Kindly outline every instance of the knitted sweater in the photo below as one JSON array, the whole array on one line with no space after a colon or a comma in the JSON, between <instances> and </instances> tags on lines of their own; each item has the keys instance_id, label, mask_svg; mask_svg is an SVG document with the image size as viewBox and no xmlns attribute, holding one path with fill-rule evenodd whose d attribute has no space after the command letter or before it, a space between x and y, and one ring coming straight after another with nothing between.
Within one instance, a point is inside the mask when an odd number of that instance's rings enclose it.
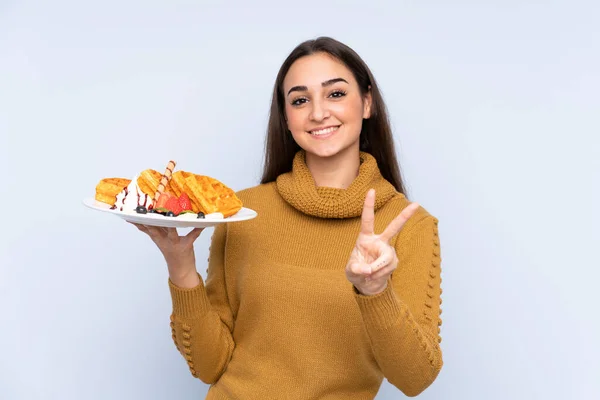
<instances>
[{"instance_id":1,"label":"knitted sweater","mask_svg":"<svg viewBox=\"0 0 600 400\"><path fill-rule=\"evenodd\" d=\"M244 190L238 193L245 206L257 210L258 216L250 221L220 225L215 229L210 248L206 281L191 289L178 288L169 280L173 306L171 320L172 336L178 350L186 360L192 375L211 385L206 399L290 399L374 399L384 377L408 396L415 396L427 388L437 376L443 364L440 346L441 263L437 219L421 207L392 241L400 262L383 292L372 296L359 295L345 276L345 266L359 233L361 213L366 193L371 187L376 189L375 232L380 232L410 202L380 175L376 160L369 154L361 152L359 175L347 189L316 187L305 161L305 155L301 150L294 159L292 171L282 175L274 182Z\"/></svg>"}]
</instances>

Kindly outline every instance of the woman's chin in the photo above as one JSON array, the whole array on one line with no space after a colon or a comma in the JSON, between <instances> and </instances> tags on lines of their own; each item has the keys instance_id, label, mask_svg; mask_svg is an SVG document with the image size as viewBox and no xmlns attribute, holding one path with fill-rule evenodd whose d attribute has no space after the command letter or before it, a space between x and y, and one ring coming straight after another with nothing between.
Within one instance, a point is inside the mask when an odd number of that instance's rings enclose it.
<instances>
[{"instance_id":1,"label":"woman's chin","mask_svg":"<svg viewBox=\"0 0 600 400\"><path fill-rule=\"evenodd\" d=\"M307 156L311 157L326 158L330 158L342 155L353 151L353 147L356 147L356 153L358 153L358 146L341 147L339 146L308 146L304 149L307 154Z\"/></svg>"},{"instance_id":2,"label":"woman's chin","mask_svg":"<svg viewBox=\"0 0 600 400\"><path fill-rule=\"evenodd\" d=\"M340 149L334 148L324 148L319 146L317 147L310 146L304 149L308 156L322 158L329 158L337 155L340 153Z\"/></svg>"}]
</instances>

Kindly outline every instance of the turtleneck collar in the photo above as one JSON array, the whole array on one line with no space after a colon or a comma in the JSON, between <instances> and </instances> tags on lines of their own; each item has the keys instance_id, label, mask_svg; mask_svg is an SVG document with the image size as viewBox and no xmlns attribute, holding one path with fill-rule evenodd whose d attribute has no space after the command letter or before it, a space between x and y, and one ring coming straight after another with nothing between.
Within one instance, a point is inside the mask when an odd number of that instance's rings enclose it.
<instances>
[{"instance_id":1,"label":"turtleneck collar","mask_svg":"<svg viewBox=\"0 0 600 400\"><path fill-rule=\"evenodd\" d=\"M369 189L374 188L376 192L375 210L377 210L397 193L393 185L383 178L378 167L376 159L368 153L360 151L360 161L359 174L347 189L323 187L317 187L306 163L304 150L300 150L294 157L292 171L280 175L276 181L277 190L286 202L303 213L320 218L351 218L361 216L365 198Z\"/></svg>"}]
</instances>

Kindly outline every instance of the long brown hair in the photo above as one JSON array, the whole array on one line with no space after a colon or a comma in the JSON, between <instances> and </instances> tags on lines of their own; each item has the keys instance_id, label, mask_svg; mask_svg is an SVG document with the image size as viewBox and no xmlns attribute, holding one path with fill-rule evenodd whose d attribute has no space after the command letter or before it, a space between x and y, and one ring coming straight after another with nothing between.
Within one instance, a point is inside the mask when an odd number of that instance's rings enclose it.
<instances>
[{"instance_id":1,"label":"long brown hair","mask_svg":"<svg viewBox=\"0 0 600 400\"><path fill-rule=\"evenodd\" d=\"M273 182L280 174L291 171L294 156L301 149L287 130L283 86L283 81L291 66L299 58L321 52L327 53L342 62L353 74L364 97L370 90L372 95L371 115L369 119L364 119L360 136L360 150L371 154L376 160L382 176L394 186L399 193L406 194L396 156L391 129L385 105L377 84L369 68L356 52L346 45L330 37L320 37L316 39L304 41L293 50L283 63L277 75L273 90L265 147L264 167L261 183Z\"/></svg>"}]
</instances>

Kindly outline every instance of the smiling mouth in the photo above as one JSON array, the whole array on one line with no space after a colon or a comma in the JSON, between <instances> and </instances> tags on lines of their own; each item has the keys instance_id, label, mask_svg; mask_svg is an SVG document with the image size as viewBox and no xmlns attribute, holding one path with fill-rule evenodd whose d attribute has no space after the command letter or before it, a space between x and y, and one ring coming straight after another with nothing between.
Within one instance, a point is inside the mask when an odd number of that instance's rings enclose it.
<instances>
[{"instance_id":1,"label":"smiling mouth","mask_svg":"<svg viewBox=\"0 0 600 400\"><path fill-rule=\"evenodd\" d=\"M320 136L330 134L338 130L339 128L339 126L330 126L332 127L328 127L320 129L313 130L309 131L309 134L316 136Z\"/></svg>"}]
</instances>

